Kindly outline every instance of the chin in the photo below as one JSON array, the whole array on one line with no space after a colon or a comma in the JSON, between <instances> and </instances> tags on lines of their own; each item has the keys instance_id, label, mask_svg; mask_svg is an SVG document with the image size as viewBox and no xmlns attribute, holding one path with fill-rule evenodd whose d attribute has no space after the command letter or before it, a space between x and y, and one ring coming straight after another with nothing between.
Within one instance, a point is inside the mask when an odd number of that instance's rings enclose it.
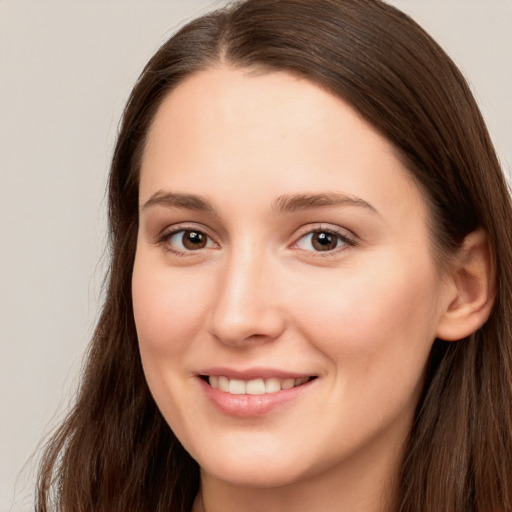
<instances>
[{"instance_id":1,"label":"chin","mask_svg":"<svg viewBox=\"0 0 512 512\"><path fill-rule=\"evenodd\" d=\"M240 457L240 453L234 453L230 456L224 455L211 458L196 458L202 471L214 478L236 486L262 488L273 488L286 486L306 478L306 473L300 465L300 461L294 460L286 460L286 456L270 457L266 454L248 454L244 457Z\"/></svg>"},{"instance_id":2,"label":"chin","mask_svg":"<svg viewBox=\"0 0 512 512\"><path fill-rule=\"evenodd\" d=\"M250 467L241 469L231 466L213 467L211 471L203 467L201 469L215 478L235 486L249 488L273 488L284 487L302 480L301 474L293 473L266 466L264 467L260 464L254 464Z\"/></svg>"}]
</instances>

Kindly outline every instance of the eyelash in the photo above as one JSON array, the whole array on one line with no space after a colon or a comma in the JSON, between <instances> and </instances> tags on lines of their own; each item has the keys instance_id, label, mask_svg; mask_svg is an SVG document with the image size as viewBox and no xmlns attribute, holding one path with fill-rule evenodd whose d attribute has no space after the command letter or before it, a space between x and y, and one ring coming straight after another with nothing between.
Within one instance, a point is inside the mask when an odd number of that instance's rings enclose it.
<instances>
[{"instance_id":1,"label":"eyelash","mask_svg":"<svg viewBox=\"0 0 512 512\"><path fill-rule=\"evenodd\" d=\"M345 249L347 247L353 247L357 246L357 242L355 238L350 236L346 233L335 229L319 226L303 232L292 245L291 249L302 250L309 253L315 257L326 257ZM181 233L184 235L187 233L197 233L207 238L206 244L212 242L217 245L209 235L200 229L196 229L191 226L178 226L173 229L162 234L157 241L165 250L179 256L188 256L192 253L200 251L202 249L209 249L212 247L202 247L198 249L180 249L174 248L170 243L171 238ZM324 251L320 251L301 249L298 245L300 241L309 236L324 233L336 237L337 241L343 245Z\"/></svg>"},{"instance_id":2,"label":"eyelash","mask_svg":"<svg viewBox=\"0 0 512 512\"><path fill-rule=\"evenodd\" d=\"M206 244L212 241L212 237L205 233L205 231L201 229L197 229L191 226L178 226L171 230L172 231L167 231L162 234L157 241L158 245L161 245L165 251L170 252L178 256L189 256L190 254L199 250L186 250L173 248L173 247L170 243L170 239L174 236L180 233L186 234L187 233L197 233L206 237L207 239Z\"/></svg>"},{"instance_id":3,"label":"eyelash","mask_svg":"<svg viewBox=\"0 0 512 512\"><path fill-rule=\"evenodd\" d=\"M317 257L327 257L345 249L348 247L353 247L357 246L357 242L355 238L349 235L344 231L339 230L332 228L328 228L321 226L312 229L308 229L306 232L302 233L292 247L311 253L312 256ZM300 241L309 236L313 236L316 234L326 234L335 237L342 245L325 251L301 249L298 245Z\"/></svg>"}]
</instances>

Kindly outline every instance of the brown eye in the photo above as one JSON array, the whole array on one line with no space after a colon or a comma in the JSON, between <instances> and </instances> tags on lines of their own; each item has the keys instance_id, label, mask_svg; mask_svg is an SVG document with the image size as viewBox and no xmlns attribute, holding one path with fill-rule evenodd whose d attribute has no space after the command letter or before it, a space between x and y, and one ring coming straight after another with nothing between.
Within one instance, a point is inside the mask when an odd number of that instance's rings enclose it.
<instances>
[{"instance_id":1,"label":"brown eye","mask_svg":"<svg viewBox=\"0 0 512 512\"><path fill-rule=\"evenodd\" d=\"M182 243L186 248L191 250L205 248L207 240L206 236L202 233L194 231L185 231L182 237Z\"/></svg>"},{"instance_id":2,"label":"brown eye","mask_svg":"<svg viewBox=\"0 0 512 512\"><path fill-rule=\"evenodd\" d=\"M348 239L342 235L325 230L323 231L317 231L311 232L301 237L297 243L297 247L303 250L315 252L327 252L341 247L349 243Z\"/></svg>"},{"instance_id":3,"label":"brown eye","mask_svg":"<svg viewBox=\"0 0 512 512\"><path fill-rule=\"evenodd\" d=\"M313 233L313 236L311 238L311 245L318 251L330 251L338 246L338 238L330 233L321 232L323 233Z\"/></svg>"},{"instance_id":4,"label":"brown eye","mask_svg":"<svg viewBox=\"0 0 512 512\"><path fill-rule=\"evenodd\" d=\"M312 234L311 243L314 248L318 251L325 251L332 250L336 248L339 242L338 237L326 232L321 232Z\"/></svg>"},{"instance_id":5,"label":"brown eye","mask_svg":"<svg viewBox=\"0 0 512 512\"><path fill-rule=\"evenodd\" d=\"M192 251L210 247L212 244L207 235L199 231L191 230L180 230L171 234L168 238L168 243L175 249L179 251Z\"/></svg>"}]
</instances>

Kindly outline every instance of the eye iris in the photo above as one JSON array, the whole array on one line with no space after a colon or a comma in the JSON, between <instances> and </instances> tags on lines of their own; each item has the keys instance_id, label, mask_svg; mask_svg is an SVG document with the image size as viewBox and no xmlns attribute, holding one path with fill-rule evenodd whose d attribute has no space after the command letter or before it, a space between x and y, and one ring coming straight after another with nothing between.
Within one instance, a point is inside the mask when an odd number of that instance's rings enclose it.
<instances>
[{"instance_id":1,"label":"eye iris","mask_svg":"<svg viewBox=\"0 0 512 512\"><path fill-rule=\"evenodd\" d=\"M331 250L336 248L338 242L337 237L329 233L325 232L320 232L313 234L311 242L316 251L326 251Z\"/></svg>"},{"instance_id":2,"label":"eye iris","mask_svg":"<svg viewBox=\"0 0 512 512\"><path fill-rule=\"evenodd\" d=\"M205 235L202 233L194 231L187 231L183 233L182 242L185 247L190 250L205 248L207 240Z\"/></svg>"}]
</instances>

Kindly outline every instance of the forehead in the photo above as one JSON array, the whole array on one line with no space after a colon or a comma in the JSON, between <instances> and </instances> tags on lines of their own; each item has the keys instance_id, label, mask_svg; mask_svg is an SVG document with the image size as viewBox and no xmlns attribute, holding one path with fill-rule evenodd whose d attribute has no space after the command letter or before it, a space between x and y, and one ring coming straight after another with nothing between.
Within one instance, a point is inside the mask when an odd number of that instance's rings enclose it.
<instances>
[{"instance_id":1,"label":"forehead","mask_svg":"<svg viewBox=\"0 0 512 512\"><path fill-rule=\"evenodd\" d=\"M417 207L422 201L416 184L395 153L394 147L345 102L314 83L285 72L257 73L248 70L220 67L202 71L188 78L172 91L159 108L148 134L141 170L140 195L141 202L158 190L170 188L175 192L192 192L207 196L224 191L226 182L238 184L241 196L257 196L259 201L271 195L323 191L332 191L360 196L369 202L384 198L388 204L397 206L412 203Z\"/></svg>"}]
</instances>

